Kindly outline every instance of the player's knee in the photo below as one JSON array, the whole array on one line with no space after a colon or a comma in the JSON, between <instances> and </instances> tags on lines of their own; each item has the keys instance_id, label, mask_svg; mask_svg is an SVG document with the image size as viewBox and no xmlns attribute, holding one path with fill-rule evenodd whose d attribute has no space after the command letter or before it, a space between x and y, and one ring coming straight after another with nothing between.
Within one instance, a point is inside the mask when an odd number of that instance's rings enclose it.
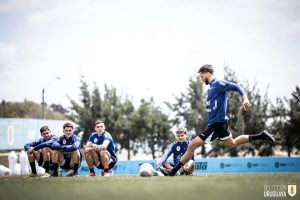
<instances>
[{"instance_id":1,"label":"player's knee","mask_svg":"<svg viewBox=\"0 0 300 200\"><path fill-rule=\"evenodd\" d=\"M80 154L79 150L74 151L72 153L72 157L75 158L80 158Z\"/></svg>"},{"instance_id":2,"label":"player's knee","mask_svg":"<svg viewBox=\"0 0 300 200\"><path fill-rule=\"evenodd\" d=\"M85 153L89 153L94 150L94 149L90 147L86 147L84 150Z\"/></svg>"},{"instance_id":3,"label":"player's knee","mask_svg":"<svg viewBox=\"0 0 300 200\"><path fill-rule=\"evenodd\" d=\"M34 159L35 158L33 153L27 153L28 159Z\"/></svg>"},{"instance_id":4,"label":"player's knee","mask_svg":"<svg viewBox=\"0 0 300 200\"><path fill-rule=\"evenodd\" d=\"M101 150L99 153L101 157L106 156L107 155L106 150Z\"/></svg>"},{"instance_id":5,"label":"player's knee","mask_svg":"<svg viewBox=\"0 0 300 200\"><path fill-rule=\"evenodd\" d=\"M52 153L54 155L58 155L59 154L59 150L53 150Z\"/></svg>"},{"instance_id":6,"label":"player's knee","mask_svg":"<svg viewBox=\"0 0 300 200\"><path fill-rule=\"evenodd\" d=\"M188 166L193 166L194 168L195 164L194 160L190 160L188 163Z\"/></svg>"},{"instance_id":7,"label":"player's knee","mask_svg":"<svg viewBox=\"0 0 300 200\"><path fill-rule=\"evenodd\" d=\"M185 175L191 175L193 172L195 168L195 162L192 160L190 160L187 164L185 168Z\"/></svg>"},{"instance_id":8,"label":"player's knee","mask_svg":"<svg viewBox=\"0 0 300 200\"><path fill-rule=\"evenodd\" d=\"M171 164L167 162L164 162L162 165L163 167L168 169L173 167L171 165Z\"/></svg>"},{"instance_id":9,"label":"player's knee","mask_svg":"<svg viewBox=\"0 0 300 200\"><path fill-rule=\"evenodd\" d=\"M46 147L42 149L43 153L51 153L51 149L48 147Z\"/></svg>"}]
</instances>

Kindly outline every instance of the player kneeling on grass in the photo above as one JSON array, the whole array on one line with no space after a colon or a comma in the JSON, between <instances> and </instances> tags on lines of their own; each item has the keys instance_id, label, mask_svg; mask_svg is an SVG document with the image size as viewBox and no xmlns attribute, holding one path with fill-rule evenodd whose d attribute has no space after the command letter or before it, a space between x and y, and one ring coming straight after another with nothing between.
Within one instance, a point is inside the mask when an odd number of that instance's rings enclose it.
<instances>
[{"instance_id":1,"label":"player kneeling on grass","mask_svg":"<svg viewBox=\"0 0 300 200\"><path fill-rule=\"evenodd\" d=\"M187 138L187 132L186 128L178 128L176 132L176 142L172 143L169 149L158 161L157 166L157 170L159 170L161 166L162 167L167 169L171 169L176 165L177 165L180 160L181 157L186 151L190 142ZM191 175L193 172L195 167L194 158L193 156L191 160L190 160L178 171L180 175ZM167 159L173 154L173 162L172 164L168 162L167 163Z\"/></svg>"},{"instance_id":2,"label":"player kneeling on grass","mask_svg":"<svg viewBox=\"0 0 300 200\"><path fill-rule=\"evenodd\" d=\"M87 164L90 170L90 172L89 176L95 176L95 173L93 165L100 169L104 169L102 175L105 176L110 176L110 175L109 171L114 167L117 161L117 157L115 151L115 147L111 134L106 131L105 130L105 125L103 121L97 120L94 124L94 128L96 132L92 133L87 143L85 150L85 156Z\"/></svg>"},{"instance_id":3,"label":"player kneeling on grass","mask_svg":"<svg viewBox=\"0 0 300 200\"><path fill-rule=\"evenodd\" d=\"M53 152L52 157L53 167L53 171L51 175L51 176L56 177L58 176L58 166L60 165L61 168L67 170L66 176L77 176L78 172L78 170L82 158L80 150L80 142L79 138L75 135L73 133L73 125L70 123L66 123L63 125L63 129L64 135L60 136L58 140L59 141L54 142L52 146Z\"/></svg>"},{"instance_id":4,"label":"player kneeling on grass","mask_svg":"<svg viewBox=\"0 0 300 200\"><path fill-rule=\"evenodd\" d=\"M40 128L40 132L42 137L38 140L30 143L27 143L24 147L25 151L27 151L28 160L29 160L32 174L31 172L30 176L37 176L37 172L35 164L35 160L37 161L39 166L42 166L45 170L45 174L42 176L46 177L50 176L49 171L52 153L51 147L54 142L58 139L57 136L51 134L50 130L48 126L44 126Z\"/></svg>"}]
</instances>

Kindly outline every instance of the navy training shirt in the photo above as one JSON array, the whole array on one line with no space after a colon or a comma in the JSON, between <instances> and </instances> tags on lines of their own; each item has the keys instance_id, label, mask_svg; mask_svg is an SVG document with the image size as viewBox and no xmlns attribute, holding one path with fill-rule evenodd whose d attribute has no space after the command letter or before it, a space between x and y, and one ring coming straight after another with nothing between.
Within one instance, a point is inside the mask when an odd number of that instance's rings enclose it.
<instances>
[{"instance_id":1,"label":"navy training shirt","mask_svg":"<svg viewBox=\"0 0 300 200\"><path fill-rule=\"evenodd\" d=\"M176 141L171 144L169 149L168 150L162 157L158 162L157 164L158 166L162 166L163 163L166 162L169 157L169 156L173 154L173 161L174 165L178 165L177 164L186 151L190 142L188 139L187 141L183 142ZM194 160L194 156L193 155L192 160Z\"/></svg>"},{"instance_id":2,"label":"navy training shirt","mask_svg":"<svg viewBox=\"0 0 300 200\"><path fill-rule=\"evenodd\" d=\"M55 135L50 134L52 135L50 137L47 141L43 138L41 138L33 142L25 144L24 148L27 152L30 147L34 147L35 152L36 151L45 147L47 147L51 148L52 144L59 138Z\"/></svg>"},{"instance_id":3,"label":"navy training shirt","mask_svg":"<svg viewBox=\"0 0 300 200\"><path fill-rule=\"evenodd\" d=\"M80 149L80 140L77 135L72 135L72 137L68 138L64 135L63 135L59 137L57 141L52 144L52 149L55 150L61 150L65 155L70 156L71 156L72 152Z\"/></svg>"},{"instance_id":4,"label":"navy training shirt","mask_svg":"<svg viewBox=\"0 0 300 200\"><path fill-rule=\"evenodd\" d=\"M246 94L243 88L238 85L234 83L223 80L221 80L213 79L208 90L208 92L206 106L208 114L208 126L209 126L217 122L224 122L229 119L226 115L227 109L227 92L230 91L236 91L242 96Z\"/></svg>"}]
</instances>

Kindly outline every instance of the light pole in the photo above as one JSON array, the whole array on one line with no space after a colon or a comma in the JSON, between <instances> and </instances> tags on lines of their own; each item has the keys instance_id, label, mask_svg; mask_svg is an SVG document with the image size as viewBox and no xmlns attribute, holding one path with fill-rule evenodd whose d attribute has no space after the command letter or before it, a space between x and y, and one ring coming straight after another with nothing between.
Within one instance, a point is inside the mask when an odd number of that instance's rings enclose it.
<instances>
[{"instance_id":1,"label":"light pole","mask_svg":"<svg viewBox=\"0 0 300 200\"><path fill-rule=\"evenodd\" d=\"M44 97L46 85L47 87L52 81L57 79L58 80L62 79L59 77L54 77L48 81L45 85L42 90L42 119L45 119L45 102Z\"/></svg>"}]
</instances>

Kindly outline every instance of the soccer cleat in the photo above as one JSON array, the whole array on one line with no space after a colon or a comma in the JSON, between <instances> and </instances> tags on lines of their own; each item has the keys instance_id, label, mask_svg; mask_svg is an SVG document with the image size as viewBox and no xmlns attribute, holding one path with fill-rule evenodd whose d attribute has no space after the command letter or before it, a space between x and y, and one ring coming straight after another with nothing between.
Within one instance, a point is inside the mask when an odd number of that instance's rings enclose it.
<instances>
[{"instance_id":1,"label":"soccer cleat","mask_svg":"<svg viewBox=\"0 0 300 200\"><path fill-rule=\"evenodd\" d=\"M168 169L161 167L159 168L163 175L166 176L173 176L176 175L172 173L172 169Z\"/></svg>"},{"instance_id":2,"label":"soccer cleat","mask_svg":"<svg viewBox=\"0 0 300 200\"><path fill-rule=\"evenodd\" d=\"M110 174L107 172L103 172L103 177L110 177Z\"/></svg>"},{"instance_id":3,"label":"soccer cleat","mask_svg":"<svg viewBox=\"0 0 300 200\"><path fill-rule=\"evenodd\" d=\"M72 169L70 170L68 170L66 174L67 177L77 176L78 172L76 170L76 172Z\"/></svg>"},{"instance_id":4,"label":"soccer cleat","mask_svg":"<svg viewBox=\"0 0 300 200\"><path fill-rule=\"evenodd\" d=\"M164 176L161 171L157 170L158 171L153 171L153 176Z\"/></svg>"},{"instance_id":5,"label":"soccer cleat","mask_svg":"<svg viewBox=\"0 0 300 200\"><path fill-rule=\"evenodd\" d=\"M32 173L27 176L31 177L37 177L39 175Z\"/></svg>"},{"instance_id":6,"label":"soccer cleat","mask_svg":"<svg viewBox=\"0 0 300 200\"><path fill-rule=\"evenodd\" d=\"M271 141L269 142L275 143L275 139L273 135L267 132L269 131L265 130L261 132L261 133L264 138L264 140Z\"/></svg>"},{"instance_id":7,"label":"soccer cleat","mask_svg":"<svg viewBox=\"0 0 300 200\"><path fill-rule=\"evenodd\" d=\"M46 178L50 177L50 174L48 173L46 173L42 175L41 178Z\"/></svg>"},{"instance_id":8,"label":"soccer cleat","mask_svg":"<svg viewBox=\"0 0 300 200\"><path fill-rule=\"evenodd\" d=\"M53 171L52 172L50 176L51 177L58 177L58 172L56 171L57 172Z\"/></svg>"},{"instance_id":9,"label":"soccer cleat","mask_svg":"<svg viewBox=\"0 0 300 200\"><path fill-rule=\"evenodd\" d=\"M93 177L96 176L94 172L90 172L89 176Z\"/></svg>"}]
</instances>

